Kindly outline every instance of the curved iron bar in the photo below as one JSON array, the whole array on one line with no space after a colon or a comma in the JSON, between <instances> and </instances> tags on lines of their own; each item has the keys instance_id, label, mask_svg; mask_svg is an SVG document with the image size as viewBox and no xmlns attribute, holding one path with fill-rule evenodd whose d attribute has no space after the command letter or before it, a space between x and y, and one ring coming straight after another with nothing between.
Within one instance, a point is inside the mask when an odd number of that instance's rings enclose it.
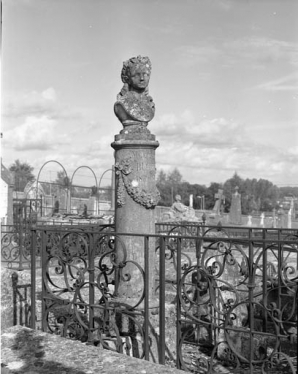
<instances>
[{"instance_id":1,"label":"curved iron bar","mask_svg":"<svg viewBox=\"0 0 298 374\"><path fill-rule=\"evenodd\" d=\"M141 322L143 315L134 309L144 300L144 285L139 300L135 300L134 305L128 305L123 298L119 300L116 293L115 283L112 279L118 269L118 275L124 284L130 280L131 275L125 268L133 265L139 272L144 281L144 272L140 265L133 261L127 260L127 253L123 240L112 232L95 233L86 231L74 230L64 233L58 233L52 230L46 233L46 243L45 254L47 254L46 271L43 280L45 293L43 297L45 308L45 313L43 319L43 324L50 332L74 339L87 340L95 344L100 344L105 348L129 354L133 351L141 359L144 355L144 336L143 327ZM94 282L90 280L90 269L93 265L89 263L90 250L94 251L94 267L95 277ZM95 302L90 304L89 295L91 291L96 297ZM123 326L119 321L120 316L127 319ZM122 327L128 324L129 328L127 331ZM93 240L93 249L89 246ZM117 241L117 251L115 245Z\"/></svg>"},{"instance_id":2,"label":"curved iron bar","mask_svg":"<svg viewBox=\"0 0 298 374\"><path fill-rule=\"evenodd\" d=\"M55 160L50 160L46 162L41 166L41 167L38 173L37 179L36 182L36 198L37 200L38 186L40 174L42 170L47 164L52 162L56 163L61 166L64 172L66 177L68 177L67 174L66 170L63 165L59 162Z\"/></svg>"},{"instance_id":3,"label":"curved iron bar","mask_svg":"<svg viewBox=\"0 0 298 374\"><path fill-rule=\"evenodd\" d=\"M83 165L81 166L80 166L76 169L75 170L72 175L70 182L70 185L72 185L73 179L75 175L75 174L78 170L82 168L86 168L90 170L92 173L94 177L96 185L96 188L98 188L97 178L95 173L92 168L88 166ZM70 189L70 213L71 211L71 187Z\"/></svg>"},{"instance_id":4,"label":"curved iron bar","mask_svg":"<svg viewBox=\"0 0 298 374\"><path fill-rule=\"evenodd\" d=\"M31 232L28 226L25 225L20 228L15 226L2 226L1 241L1 261L8 264L8 268L12 268L17 262L19 266L19 270L23 270L23 267L30 268L31 266Z\"/></svg>"},{"instance_id":5,"label":"curved iron bar","mask_svg":"<svg viewBox=\"0 0 298 374\"><path fill-rule=\"evenodd\" d=\"M101 183L102 180L104 175L109 171L111 171L113 174L113 169L108 169L104 171L101 176L98 184L98 191L100 189Z\"/></svg>"},{"instance_id":6,"label":"curved iron bar","mask_svg":"<svg viewBox=\"0 0 298 374\"><path fill-rule=\"evenodd\" d=\"M265 360L262 365L262 374L268 374L274 372L290 372L295 373L296 371L291 359L289 356L282 352L274 352L271 356L269 360Z\"/></svg>"},{"instance_id":7,"label":"curved iron bar","mask_svg":"<svg viewBox=\"0 0 298 374\"><path fill-rule=\"evenodd\" d=\"M237 372L240 366L247 364L265 367L269 365L274 358L279 357L280 348L284 341L296 341L298 331L294 329L295 307L297 296L297 275L295 267L285 263L290 257L289 250L297 256L297 238L292 235L290 239L294 239L294 243L282 245L280 249L271 242L264 244L251 241L254 246L253 253L256 257L252 257L244 241L242 245L234 243L228 233L216 228L210 228L204 234L203 252L199 261L191 267L184 270L178 289L179 298L183 317L183 323L189 327L191 337L186 333L182 334L178 351L179 360L183 369L200 370L204 367L204 372L212 373L219 363L233 367L232 371ZM191 365L183 360L183 345L190 344L189 340L193 344L209 348L213 351L206 357L199 357L196 363L194 358ZM279 287L283 287L292 292L291 304L282 302L283 307L279 309L276 304L267 302L266 298ZM272 282L279 280L275 288L265 289L265 297L263 301L261 289L263 279ZM265 255L269 258L275 257L279 265L276 269L272 262L266 263L265 268L262 262ZM294 374L290 357L283 352L282 357ZM256 326L249 326L252 318ZM229 276L229 268L233 269L232 276ZM268 274L274 270L276 274ZM267 254L272 250L272 255Z\"/></svg>"},{"instance_id":8,"label":"curved iron bar","mask_svg":"<svg viewBox=\"0 0 298 374\"><path fill-rule=\"evenodd\" d=\"M276 366L286 363L291 371L290 358L280 351L286 352L285 344L296 339L297 333L292 329L295 315L292 305L282 302L283 293L295 291L297 277L289 251L297 255L297 241L287 242L283 245L270 240L264 242L253 239L233 242L233 238L220 227L206 230L202 237L201 256L194 259L190 255L186 262L181 260L180 246L169 236L166 241L166 261L172 261L175 269L181 271L181 276L176 286L181 318L179 322L182 327L177 354L181 367L190 370L201 370L203 366L205 372L217 371L220 365L231 367L234 372L246 365L262 368L264 374L272 364ZM53 244L53 250L48 243L47 254L57 266L57 274L52 267L44 281L48 282L49 291L44 298L48 318L43 322L51 325L51 331L95 344L121 352L131 353L135 344L136 349L142 357L143 332L142 327L143 315L136 310L144 298L144 291L134 305L130 305L122 298L117 298L117 280L121 280L123 287L131 279L133 271L137 270L144 279L144 273L141 266L128 259L125 245L121 244L121 237L114 232L87 230L78 230L59 234L59 244L57 253L57 237L53 236L45 242ZM277 301L271 300L277 286L286 288L279 295ZM188 346L193 346L190 364L187 350ZM94 301L88 299L90 291L94 294ZM207 355L201 355L201 349L208 350ZM55 277L62 279L59 284ZM131 331L127 326L132 325ZM58 286L55 290L53 284Z\"/></svg>"},{"instance_id":9,"label":"curved iron bar","mask_svg":"<svg viewBox=\"0 0 298 374\"><path fill-rule=\"evenodd\" d=\"M101 182L103 178L103 177L108 171L112 171L113 173L113 169L108 169L104 171L101 176L99 181L98 188L100 188Z\"/></svg>"}]
</instances>

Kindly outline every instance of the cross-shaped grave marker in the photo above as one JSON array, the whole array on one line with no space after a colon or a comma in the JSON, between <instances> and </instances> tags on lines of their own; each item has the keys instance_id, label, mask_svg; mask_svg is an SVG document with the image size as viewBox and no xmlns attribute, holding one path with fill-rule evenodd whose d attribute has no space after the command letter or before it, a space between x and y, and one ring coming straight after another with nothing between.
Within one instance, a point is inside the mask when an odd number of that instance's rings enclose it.
<instances>
[{"instance_id":1,"label":"cross-shaped grave marker","mask_svg":"<svg viewBox=\"0 0 298 374\"><path fill-rule=\"evenodd\" d=\"M220 209L222 204L225 200L225 196L222 189L218 189L218 191L215 195L216 202L215 203L213 210L215 213L219 215L220 213Z\"/></svg>"}]
</instances>

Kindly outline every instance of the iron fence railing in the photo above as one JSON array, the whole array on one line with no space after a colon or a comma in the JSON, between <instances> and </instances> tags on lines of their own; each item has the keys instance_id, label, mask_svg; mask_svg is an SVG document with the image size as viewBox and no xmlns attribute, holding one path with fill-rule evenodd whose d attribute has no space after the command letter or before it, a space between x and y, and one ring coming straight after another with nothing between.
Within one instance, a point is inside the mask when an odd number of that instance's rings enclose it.
<instances>
[{"instance_id":1,"label":"iron fence railing","mask_svg":"<svg viewBox=\"0 0 298 374\"><path fill-rule=\"evenodd\" d=\"M30 225L20 224L18 225L1 225L1 263L6 265L9 268L17 270L22 270L30 268L31 264L31 254L32 250L31 239L31 235Z\"/></svg>"},{"instance_id":2,"label":"iron fence railing","mask_svg":"<svg viewBox=\"0 0 298 374\"><path fill-rule=\"evenodd\" d=\"M31 292L32 290L31 283L23 284L18 284L18 273L14 272L12 275L13 307L13 325L20 325L28 327L32 327L31 314Z\"/></svg>"},{"instance_id":3,"label":"iron fence railing","mask_svg":"<svg viewBox=\"0 0 298 374\"><path fill-rule=\"evenodd\" d=\"M42 272L39 287L37 278L32 279L32 290L31 321L34 328L36 318L35 299L36 289L40 292L42 303L42 329L66 337L83 341L140 358L152 359L162 364L169 363L185 370L200 373L214 373L228 371L250 373L258 370L263 373L294 373L296 365L297 327L298 236L296 230L265 229L220 227L207 227L200 225L172 225L160 227L160 234L152 235L123 234L112 231L108 228L102 232L88 228L58 227L32 227L32 275L37 254L40 250L42 261ZM142 254L139 263L128 256L135 239L142 242ZM152 249L152 242L156 243L155 271L149 260L149 253ZM134 287L140 290L137 298L128 296ZM153 275L155 291L152 296L150 286Z\"/></svg>"},{"instance_id":4,"label":"iron fence railing","mask_svg":"<svg viewBox=\"0 0 298 374\"><path fill-rule=\"evenodd\" d=\"M20 271L30 269L32 261L31 257L33 249L32 242L32 229L37 225L21 224L16 224L14 225L1 225L1 263L8 268ZM86 230L99 232L108 230L113 231L114 229L114 225L108 224L100 224L102 225L86 223L66 223L47 221L38 224L38 227L53 227L58 232L62 227L66 230L78 229L80 231ZM36 266L41 267L40 251L41 241L40 233L38 231L36 239L35 253L36 259Z\"/></svg>"}]
</instances>

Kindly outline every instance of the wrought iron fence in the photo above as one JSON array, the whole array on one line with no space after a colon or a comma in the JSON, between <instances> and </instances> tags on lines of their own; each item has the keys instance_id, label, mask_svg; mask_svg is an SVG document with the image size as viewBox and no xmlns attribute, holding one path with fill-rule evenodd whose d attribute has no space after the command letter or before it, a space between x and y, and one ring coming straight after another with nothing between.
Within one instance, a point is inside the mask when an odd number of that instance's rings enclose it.
<instances>
[{"instance_id":1,"label":"wrought iron fence","mask_svg":"<svg viewBox=\"0 0 298 374\"><path fill-rule=\"evenodd\" d=\"M235 235L237 228L211 227L184 224L171 226L166 233L154 235L139 235L115 233L107 228L104 233L86 228L42 227L32 229L32 264L36 263L37 246L40 240L42 264L41 292L42 306L42 326L43 330L141 358L154 359L162 364L169 363L185 370L200 373L212 373L228 371L248 373L258 370L264 373L295 372L296 361L297 327L298 236L296 231L273 229L261 229L247 228L245 234ZM157 300L150 299L149 242L156 241L155 293ZM138 237L143 246L143 259L140 264L130 258L126 237ZM138 298L130 298L128 290L123 297L120 293L135 286L141 290ZM32 291L32 327L35 322L35 302ZM31 287L36 290L35 280Z\"/></svg>"},{"instance_id":2,"label":"wrought iron fence","mask_svg":"<svg viewBox=\"0 0 298 374\"><path fill-rule=\"evenodd\" d=\"M31 228L30 234L17 234L10 230L2 231L2 245L7 261L12 264L18 259L18 265L23 262L19 258L24 246L30 254L28 258L31 263L31 307L27 303L22 315L35 329L37 320L41 320L42 329L72 339L77 339L136 357L155 360L162 364L167 363L188 371L199 373L235 372L252 373L256 371L267 373L295 372L297 365L297 296L298 268L298 230L229 227L180 224L159 225L159 234L151 236L115 233L109 225L105 227L42 226ZM149 245L150 239L156 241L155 287L157 302L149 299ZM124 240L126 236L137 237L142 240L144 260L140 265L128 257L129 249ZM138 279L138 287L141 291L138 299L129 300L119 297L123 285L134 287L134 279ZM42 260L42 275L39 283L36 266ZM42 301L41 315L36 309L36 298Z\"/></svg>"},{"instance_id":3,"label":"wrought iron fence","mask_svg":"<svg viewBox=\"0 0 298 374\"><path fill-rule=\"evenodd\" d=\"M13 225L1 225L1 263L7 266L7 268L20 271L30 269L32 261L31 256L33 250L32 239L32 229L36 225L26 224L17 224ZM114 229L114 225L108 224L104 224L100 225L87 223L83 224L79 223L65 223L49 221L39 223L39 227L46 227L51 226L55 229L57 238L59 235L59 231L62 227L66 230L70 231L74 229L82 232L83 230L101 232L106 230L113 231ZM36 241L36 245L34 248L37 267L41 267L40 251L41 241L40 231L37 231Z\"/></svg>"},{"instance_id":4,"label":"wrought iron fence","mask_svg":"<svg viewBox=\"0 0 298 374\"><path fill-rule=\"evenodd\" d=\"M31 240L31 231L29 225L17 224L19 225L1 225L1 262L9 268L17 270L22 270L30 268L31 264L31 253L32 249ZM39 251L38 246L35 250Z\"/></svg>"},{"instance_id":5,"label":"wrought iron fence","mask_svg":"<svg viewBox=\"0 0 298 374\"><path fill-rule=\"evenodd\" d=\"M32 326L31 315L31 293L32 295L31 283L25 284L18 284L18 273L14 272L12 275L12 280L13 302L13 325L20 325L28 327Z\"/></svg>"},{"instance_id":6,"label":"wrought iron fence","mask_svg":"<svg viewBox=\"0 0 298 374\"><path fill-rule=\"evenodd\" d=\"M196 371L219 372L222 364L237 373L243 370L250 373L259 368L263 373L289 371L295 373L297 334L297 260L298 236L286 230L260 230L248 229L246 237L230 237L230 228L210 228L204 230L202 251L196 253L196 262L181 272L181 266L177 266L180 280L178 287L180 316L176 316L182 327L179 333L179 367ZM195 345L198 350L189 349ZM179 248L176 255L180 256ZM180 257L176 263L181 263Z\"/></svg>"}]
</instances>

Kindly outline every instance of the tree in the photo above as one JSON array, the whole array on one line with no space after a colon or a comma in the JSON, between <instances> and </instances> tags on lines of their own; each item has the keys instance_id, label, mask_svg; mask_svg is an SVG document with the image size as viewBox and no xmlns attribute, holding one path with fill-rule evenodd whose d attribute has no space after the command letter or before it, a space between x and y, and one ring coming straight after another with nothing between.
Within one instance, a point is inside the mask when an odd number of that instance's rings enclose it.
<instances>
[{"instance_id":1,"label":"tree","mask_svg":"<svg viewBox=\"0 0 298 374\"><path fill-rule=\"evenodd\" d=\"M242 199L244 198L245 200L245 194L246 196L243 186L244 186L244 182L242 178L235 172L232 178L228 179L224 184L223 186L225 198L225 207L226 211L229 211L231 206L232 196L235 192L235 188L238 187L238 191L241 195ZM242 205L243 207L243 202Z\"/></svg>"},{"instance_id":2,"label":"tree","mask_svg":"<svg viewBox=\"0 0 298 374\"><path fill-rule=\"evenodd\" d=\"M167 177L167 181L171 183L172 185L177 186L181 183L182 183L182 176L178 169L176 168L171 172L169 173Z\"/></svg>"},{"instance_id":3,"label":"tree","mask_svg":"<svg viewBox=\"0 0 298 374\"><path fill-rule=\"evenodd\" d=\"M98 196L98 188L96 186L92 186L91 189L91 196L95 196L94 197Z\"/></svg>"},{"instance_id":4,"label":"tree","mask_svg":"<svg viewBox=\"0 0 298 374\"><path fill-rule=\"evenodd\" d=\"M14 175L15 184L14 185L14 190L23 192L25 187L29 181L34 181L35 177L32 172L35 169L26 162L21 162L18 158L9 168L9 169Z\"/></svg>"},{"instance_id":5,"label":"tree","mask_svg":"<svg viewBox=\"0 0 298 374\"><path fill-rule=\"evenodd\" d=\"M286 196L298 197L298 186L293 187L287 186L289 187L281 187L279 188L280 196L278 197L282 198Z\"/></svg>"},{"instance_id":6,"label":"tree","mask_svg":"<svg viewBox=\"0 0 298 374\"><path fill-rule=\"evenodd\" d=\"M70 206L72 190L71 191L72 186L71 181L64 171L64 170L57 172L57 177L55 183L59 184L56 187L57 191L57 195L59 195L61 194L61 190L65 190L64 191L66 195L66 208L67 212L70 212L71 210L71 206Z\"/></svg>"},{"instance_id":7,"label":"tree","mask_svg":"<svg viewBox=\"0 0 298 374\"><path fill-rule=\"evenodd\" d=\"M207 189L205 185L194 184L190 184L189 194L193 194L193 208L196 209L202 209L204 205L204 201L207 191Z\"/></svg>"},{"instance_id":8,"label":"tree","mask_svg":"<svg viewBox=\"0 0 298 374\"><path fill-rule=\"evenodd\" d=\"M169 183L168 184L168 179L164 171L162 170L161 169L157 176L157 179L156 184L161 196L161 198L158 204L162 206L170 206L172 203L171 191L171 187Z\"/></svg>"},{"instance_id":9,"label":"tree","mask_svg":"<svg viewBox=\"0 0 298 374\"><path fill-rule=\"evenodd\" d=\"M276 204L279 194L278 188L269 181L264 179L248 179L244 180L235 173L232 178L227 180L224 184L224 191L226 198L226 207L228 211L231 203L232 195L235 191L235 187L238 186L239 190L238 191L241 195L241 201L242 213L245 214L256 213L260 211L272 211Z\"/></svg>"},{"instance_id":10,"label":"tree","mask_svg":"<svg viewBox=\"0 0 298 374\"><path fill-rule=\"evenodd\" d=\"M182 195L182 201L185 205L185 198L184 194L181 190L183 189L182 182L182 176L178 169L176 167L174 170L168 173L167 177L167 181L168 189L170 189L171 193L171 205L173 204L175 200L175 196L178 194Z\"/></svg>"},{"instance_id":11,"label":"tree","mask_svg":"<svg viewBox=\"0 0 298 374\"><path fill-rule=\"evenodd\" d=\"M158 174L157 177L157 184L165 186L163 185L165 185L167 181L167 177L165 172L161 169Z\"/></svg>"},{"instance_id":12,"label":"tree","mask_svg":"<svg viewBox=\"0 0 298 374\"><path fill-rule=\"evenodd\" d=\"M204 196L205 208L210 210L214 207L215 201L215 195L219 189L223 189L225 197L225 211L229 213L231 204L232 196L235 192L235 188L238 187L238 191L241 195L241 205L243 214L255 214L261 211L271 211L278 206L278 200L285 196L298 196L298 187L284 187L280 189L271 182L264 179L243 179L235 172L233 176L222 184L212 182L208 188L204 185L195 184L191 184L184 180L177 168L167 174L162 170L158 173L156 183L161 195L161 199L158 205L170 207L176 194L180 195L184 204L188 205L189 199L189 195L193 194L193 207L199 210L202 206L202 196Z\"/></svg>"},{"instance_id":13,"label":"tree","mask_svg":"<svg viewBox=\"0 0 298 374\"><path fill-rule=\"evenodd\" d=\"M70 179L69 178L65 173L63 170L57 172L57 177L55 182L64 188L69 188L71 185Z\"/></svg>"},{"instance_id":14,"label":"tree","mask_svg":"<svg viewBox=\"0 0 298 374\"><path fill-rule=\"evenodd\" d=\"M209 210L213 209L216 200L215 195L218 191L219 189L223 189L223 188L222 184L212 182L209 187L210 188L207 188L205 196L205 209Z\"/></svg>"}]
</instances>

